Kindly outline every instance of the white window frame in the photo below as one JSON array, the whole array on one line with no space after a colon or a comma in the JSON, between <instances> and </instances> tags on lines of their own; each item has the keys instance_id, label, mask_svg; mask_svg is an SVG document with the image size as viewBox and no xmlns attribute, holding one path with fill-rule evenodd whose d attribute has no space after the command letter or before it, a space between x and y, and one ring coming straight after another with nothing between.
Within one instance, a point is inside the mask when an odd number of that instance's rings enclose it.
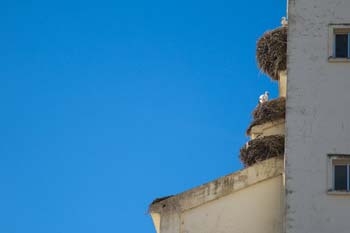
<instances>
[{"instance_id":1,"label":"white window frame","mask_svg":"<svg viewBox=\"0 0 350 233\"><path fill-rule=\"evenodd\" d=\"M349 179L350 171L350 155L338 154L329 154L328 157L328 192L329 194L333 194L350 195L350 177ZM334 169L336 165L346 165L347 167L347 190L335 190L335 169Z\"/></svg>"},{"instance_id":2,"label":"white window frame","mask_svg":"<svg viewBox=\"0 0 350 233\"><path fill-rule=\"evenodd\" d=\"M328 49L328 53L329 57L328 58L329 62L350 62L350 24L330 24L329 26L329 30ZM348 47L347 56L346 58L342 58L336 57L336 35L339 34L347 34L348 36Z\"/></svg>"}]
</instances>

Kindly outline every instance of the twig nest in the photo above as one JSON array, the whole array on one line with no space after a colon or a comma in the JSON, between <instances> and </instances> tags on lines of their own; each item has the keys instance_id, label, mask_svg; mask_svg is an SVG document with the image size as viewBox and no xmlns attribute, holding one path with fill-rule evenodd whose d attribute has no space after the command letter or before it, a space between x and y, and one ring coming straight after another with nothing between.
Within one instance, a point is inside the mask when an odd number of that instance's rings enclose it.
<instances>
[{"instance_id":1,"label":"twig nest","mask_svg":"<svg viewBox=\"0 0 350 233\"><path fill-rule=\"evenodd\" d=\"M281 27L274 30L266 32L257 42L256 57L258 66L262 71L268 75L274 80L278 80L278 72L281 71L286 70L286 64L287 42L287 33L288 27Z\"/></svg>"},{"instance_id":2,"label":"twig nest","mask_svg":"<svg viewBox=\"0 0 350 233\"><path fill-rule=\"evenodd\" d=\"M253 120L251 124L249 126L246 132L247 135L250 135L251 130L254 126L259 125L281 119L285 119L286 105L286 101L285 97L279 97L281 98L274 99L272 100L258 105L254 111L252 112Z\"/></svg>"},{"instance_id":3,"label":"twig nest","mask_svg":"<svg viewBox=\"0 0 350 233\"><path fill-rule=\"evenodd\" d=\"M273 135L259 138L249 141L246 145L241 148L240 153L240 159L244 165L246 167L250 166L258 162L274 157L283 156L284 154L284 136L280 135Z\"/></svg>"}]
</instances>

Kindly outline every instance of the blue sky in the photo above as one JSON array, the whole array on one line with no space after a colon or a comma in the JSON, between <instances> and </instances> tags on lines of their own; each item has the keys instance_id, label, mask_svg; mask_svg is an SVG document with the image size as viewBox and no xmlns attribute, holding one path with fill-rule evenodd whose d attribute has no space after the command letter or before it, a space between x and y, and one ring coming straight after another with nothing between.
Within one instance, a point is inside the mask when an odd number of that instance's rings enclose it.
<instances>
[{"instance_id":1,"label":"blue sky","mask_svg":"<svg viewBox=\"0 0 350 233\"><path fill-rule=\"evenodd\" d=\"M245 131L250 121L250 115L261 93L268 89L274 98L277 94L277 85L260 73L255 63L255 45L258 38L264 31L279 26L280 18L285 15L285 0L216 1L179 0L175 1L142 0L84 1L70 0L52 1L36 0L30 1L2 0L0 10L0 101L1 105L0 126L0 233L30 233L155 232L150 217L146 214L148 205L154 198L178 193L232 172L242 167L238 159L239 149L247 140Z\"/></svg>"}]
</instances>

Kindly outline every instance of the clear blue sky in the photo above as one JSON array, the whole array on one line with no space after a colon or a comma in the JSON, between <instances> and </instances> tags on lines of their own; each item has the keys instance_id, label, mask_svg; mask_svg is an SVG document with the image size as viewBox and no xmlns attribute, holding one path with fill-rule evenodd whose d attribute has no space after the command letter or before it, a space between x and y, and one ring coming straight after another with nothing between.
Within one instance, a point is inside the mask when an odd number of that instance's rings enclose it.
<instances>
[{"instance_id":1,"label":"clear blue sky","mask_svg":"<svg viewBox=\"0 0 350 233\"><path fill-rule=\"evenodd\" d=\"M0 5L0 104L1 108L0 123L0 233L88 233L155 232L150 217L146 214L149 203L156 197L178 193L242 168L238 159L239 149L247 140L245 130L250 121L250 114L257 102L258 96L266 90L270 91L273 97L277 95L277 85L262 75L256 67L255 56L255 42L264 31L279 26L280 18L285 15L286 0L214 1L177 0L173 1L147 0L105 0L93 1L62 0L58 1L36 0L31 1L3 0Z\"/></svg>"}]
</instances>

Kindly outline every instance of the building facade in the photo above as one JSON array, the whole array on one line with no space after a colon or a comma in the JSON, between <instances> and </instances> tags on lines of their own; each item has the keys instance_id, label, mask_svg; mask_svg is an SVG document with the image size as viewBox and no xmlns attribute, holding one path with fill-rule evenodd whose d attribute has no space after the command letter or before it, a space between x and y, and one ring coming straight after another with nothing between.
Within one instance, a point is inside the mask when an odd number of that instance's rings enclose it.
<instances>
[{"instance_id":1,"label":"building facade","mask_svg":"<svg viewBox=\"0 0 350 233\"><path fill-rule=\"evenodd\" d=\"M350 0L289 0L288 6L289 22L287 62L288 74L286 120L286 148L285 152L286 194L286 208L285 233L346 233L350 232L349 212L350 208L348 155L350 154L350 62L349 34L350 30Z\"/></svg>"}]
</instances>

